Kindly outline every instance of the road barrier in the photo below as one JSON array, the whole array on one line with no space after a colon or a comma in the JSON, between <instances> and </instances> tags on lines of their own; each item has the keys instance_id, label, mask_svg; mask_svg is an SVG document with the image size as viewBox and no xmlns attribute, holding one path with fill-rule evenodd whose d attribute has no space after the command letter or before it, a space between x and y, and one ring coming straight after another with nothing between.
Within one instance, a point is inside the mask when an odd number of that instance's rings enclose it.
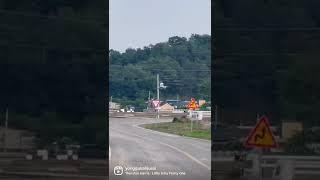
<instances>
[{"instance_id":1,"label":"road barrier","mask_svg":"<svg viewBox=\"0 0 320 180\"><path fill-rule=\"evenodd\" d=\"M234 161L235 154L240 153L237 151L212 151L211 156L212 161L215 162L226 161L224 162Z\"/></svg>"},{"instance_id":2,"label":"road barrier","mask_svg":"<svg viewBox=\"0 0 320 180\"><path fill-rule=\"evenodd\" d=\"M125 118L128 117L148 117L152 118L156 116L156 112L133 112L129 113L125 112L113 112L109 114L109 117ZM193 119L194 120L199 120L210 119L211 117L211 111L191 111L191 113L189 113L189 117ZM188 114L186 113L188 112L181 111L177 111L175 110L171 112L161 112L158 114L162 117L181 117Z\"/></svg>"},{"instance_id":3,"label":"road barrier","mask_svg":"<svg viewBox=\"0 0 320 180\"><path fill-rule=\"evenodd\" d=\"M175 109L171 112L174 113L178 113L182 114L186 112L185 111L184 109Z\"/></svg>"},{"instance_id":4,"label":"road barrier","mask_svg":"<svg viewBox=\"0 0 320 180\"><path fill-rule=\"evenodd\" d=\"M318 175L320 178L320 156L295 156L273 155L263 155L261 158L261 163L259 168L259 158L257 154L251 154L248 159L252 160L252 168L244 170L244 176L258 176L260 167L262 172L268 168L271 173L268 175L272 178L280 180L291 180L297 175L313 175L311 176ZM267 174L261 173L265 176L267 176Z\"/></svg>"},{"instance_id":5,"label":"road barrier","mask_svg":"<svg viewBox=\"0 0 320 180\"><path fill-rule=\"evenodd\" d=\"M211 117L211 111L189 111L189 117L193 119L194 120L203 120L203 118L210 117Z\"/></svg>"}]
</instances>

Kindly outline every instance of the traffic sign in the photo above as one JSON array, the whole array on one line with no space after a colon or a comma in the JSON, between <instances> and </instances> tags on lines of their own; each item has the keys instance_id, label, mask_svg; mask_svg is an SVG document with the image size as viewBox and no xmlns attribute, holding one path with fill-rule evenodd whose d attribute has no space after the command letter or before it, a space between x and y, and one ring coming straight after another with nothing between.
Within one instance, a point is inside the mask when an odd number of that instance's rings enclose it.
<instances>
[{"instance_id":1,"label":"traffic sign","mask_svg":"<svg viewBox=\"0 0 320 180\"><path fill-rule=\"evenodd\" d=\"M194 109L198 108L198 104L196 102L195 98L191 98L190 102L187 104L187 108L189 108L191 110L196 110Z\"/></svg>"},{"instance_id":2,"label":"traffic sign","mask_svg":"<svg viewBox=\"0 0 320 180\"><path fill-rule=\"evenodd\" d=\"M273 134L270 128L270 125L267 117L266 116L262 116L259 120L255 127L250 133L246 140L244 145L248 147L256 147L269 148L273 148L277 147L277 143L276 142Z\"/></svg>"},{"instance_id":3,"label":"traffic sign","mask_svg":"<svg viewBox=\"0 0 320 180\"><path fill-rule=\"evenodd\" d=\"M154 107L158 107L160 103L160 101L158 100L153 100L152 103Z\"/></svg>"}]
</instances>

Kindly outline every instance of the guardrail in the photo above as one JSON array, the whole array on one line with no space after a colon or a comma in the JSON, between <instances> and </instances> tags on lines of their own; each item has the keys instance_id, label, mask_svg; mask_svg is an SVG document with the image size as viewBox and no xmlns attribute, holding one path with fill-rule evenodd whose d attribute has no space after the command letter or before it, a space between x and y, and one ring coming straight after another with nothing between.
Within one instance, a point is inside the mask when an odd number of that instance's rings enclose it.
<instances>
[{"instance_id":1,"label":"guardrail","mask_svg":"<svg viewBox=\"0 0 320 180\"><path fill-rule=\"evenodd\" d=\"M271 174L268 175L275 179L284 180L291 180L297 175L317 175L320 180L320 156L295 156L273 155L265 155L261 156L261 163L259 168L259 158L257 154L248 156L248 159L252 160L252 165L253 165L251 169L244 169L244 176L259 176L259 170L263 171L265 169L271 169Z\"/></svg>"},{"instance_id":2,"label":"guardrail","mask_svg":"<svg viewBox=\"0 0 320 180\"><path fill-rule=\"evenodd\" d=\"M212 151L211 156L211 160L214 162L228 162L233 161L235 160L235 156L234 155L240 152L236 151Z\"/></svg>"},{"instance_id":3,"label":"guardrail","mask_svg":"<svg viewBox=\"0 0 320 180\"><path fill-rule=\"evenodd\" d=\"M190 111L189 113L189 117L193 119L194 120L201 120L206 117L211 117L211 111Z\"/></svg>"},{"instance_id":4,"label":"guardrail","mask_svg":"<svg viewBox=\"0 0 320 180\"><path fill-rule=\"evenodd\" d=\"M203 117L211 117L211 111L199 111L203 113Z\"/></svg>"},{"instance_id":5,"label":"guardrail","mask_svg":"<svg viewBox=\"0 0 320 180\"><path fill-rule=\"evenodd\" d=\"M156 116L156 112L119 112L109 111L109 115L110 117L121 116L143 116L154 117ZM211 116L211 111L192 111L191 114L189 112L189 116L193 118L195 120L202 120L205 118L210 118ZM162 112L158 113L161 115L159 116L168 117L177 117L182 116L186 114L187 113L181 110L178 111L174 110L175 111Z\"/></svg>"}]
</instances>

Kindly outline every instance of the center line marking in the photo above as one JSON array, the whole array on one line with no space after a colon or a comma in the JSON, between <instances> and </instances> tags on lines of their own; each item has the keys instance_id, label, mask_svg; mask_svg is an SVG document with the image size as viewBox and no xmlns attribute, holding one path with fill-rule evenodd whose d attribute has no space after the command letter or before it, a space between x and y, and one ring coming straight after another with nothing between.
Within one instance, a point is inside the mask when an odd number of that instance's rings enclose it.
<instances>
[{"instance_id":1,"label":"center line marking","mask_svg":"<svg viewBox=\"0 0 320 180\"><path fill-rule=\"evenodd\" d=\"M188 153L178 148L163 142L158 141L156 141L160 144L164 145L181 153L188 157L190 159L202 166L208 169L209 170L211 170L211 168L205 164L203 163L199 160ZM131 136L132 135L143 139L147 139L147 140L155 142L154 141L154 140L141 136L131 133L131 134L117 130L115 130L113 131L117 131L121 133L126 134Z\"/></svg>"}]
</instances>

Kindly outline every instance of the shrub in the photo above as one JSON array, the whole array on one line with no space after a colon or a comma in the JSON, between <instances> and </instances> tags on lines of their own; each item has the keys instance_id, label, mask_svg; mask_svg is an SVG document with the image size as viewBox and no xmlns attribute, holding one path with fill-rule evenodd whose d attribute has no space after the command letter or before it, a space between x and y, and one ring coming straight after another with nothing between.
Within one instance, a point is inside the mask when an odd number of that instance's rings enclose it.
<instances>
[{"instance_id":1,"label":"shrub","mask_svg":"<svg viewBox=\"0 0 320 180\"><path fill-rule=\"evenodd\" d=\"M180 122L180 119L176 117L174 117L172 121L173 123Z\"/></svg>"},{"instance_id":2,"label":"shrub","mask_svg":"<svg viewBox=\"0 0 320 180\"><path fill-rule=\"evenodd\" d=\"M178 117L174 117L172 121L173 123L177 123L190 122L190 120L185 116L183 116L179 118Z\"/></svg>"}]
</instances>

